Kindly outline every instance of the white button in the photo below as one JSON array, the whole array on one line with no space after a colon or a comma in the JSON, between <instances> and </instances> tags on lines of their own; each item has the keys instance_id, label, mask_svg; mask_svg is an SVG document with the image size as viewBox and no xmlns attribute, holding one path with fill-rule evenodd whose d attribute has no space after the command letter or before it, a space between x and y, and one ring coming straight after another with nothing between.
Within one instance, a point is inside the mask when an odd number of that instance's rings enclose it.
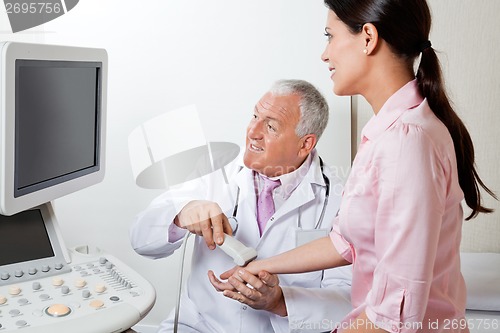
<instances>
[{"instance_id":1,"label":"white button","mask_svg":"<svg viewBox=\"0 0 500 333\"><path fill-rule=\"evenodd\" d=\"M0 304L5 304L7 302L7 298L5 296L1 295L0 296Z\"/></svg>"},{"instance_id":2,"label":"white button","mask_svg":"<svg viewBox=\"0 0 500 333\"><path fill-rule=\"evenodd\" d=\"M85 286L86 286L87 282L83 279L78 279L75 281L75 285L77 288L81 288Z\"/></svg>"},{"instance_id":3,"label":"white button","mask_svg":"<svg viewBox=\"0 0 500 333\"><path fill-rule=\"evenodd\" d=\"M64 281L63 279L59 277L55 277L54 279L53 277L52 284L55 286L59 286L63 285Z\"/></svg>"},{"instance_id":4,"label":"white button","mask_svg":"<svg viewBox=\"0 0 500 333\"><path fill-rule=\"evenodd\" d=\"M106 291L106 286L103 284L97 284L95 287L95 291L99 293L104 293L102 292Z\"/></svg>"},{"instance_id":5,"label":"white button","mask_svg":"<svg viewBox=\"0 0 500 333\"><path fill-rule=\"evenodd\" d=\"M9 287L9 294L12 295L17 295L21 293L21 288L17 286L14 285L14 286Z\"/></svg>"}]
</instances>

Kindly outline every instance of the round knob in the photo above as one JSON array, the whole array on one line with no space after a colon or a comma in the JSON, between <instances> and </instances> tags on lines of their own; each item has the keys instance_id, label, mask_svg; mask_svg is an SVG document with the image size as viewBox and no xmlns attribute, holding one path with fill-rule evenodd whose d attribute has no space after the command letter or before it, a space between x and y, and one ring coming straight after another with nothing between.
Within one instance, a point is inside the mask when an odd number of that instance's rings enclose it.
<instances>
[{"instance_id":1,"label":"round knob","mask_svg":"<svg viewBox=\"0 0 500 333\"><path fill-rule=\"evenodd\" d=\"M110 262L106 262L105 266L107 270L108 269L112 269L113 268L113 264Z\"/></svg>"},{"instance_id":2,"label":"round knob","mask_svg":"<svg viewBox=\"0 0 500 333\"><path fill-rule=\"evenodd\" d=\"M24 274L25 273L21 270L16 270L15 273L15 277L19 277L18 278L23 276Z\"/></svg>"},{"instance_id":3,"label":"round knob","mask_svg":"<svg viewBox=\"0 0 500 333\"><path fill-rule=\"evenodd\" d=\"M35 275L37 273L37 269L33 267L34 268L29 268L29 272L28 270L29 275Z\"/></svg>"},{"instance_id":4,"label":"round knob","mask_svg":"<svg viewBox=\"0 0 500 333\"><path fill-rule=\"evenodd\" d=\"M50 299L50 295L46 294L42 294L38 297L42 300L46 300Z\"/></svg>"},{"instance_id":5,"label":"round knob","mask_svg":"<svg viewBox=\"0 0 500 333\"><path fill-rule=\"evenodd\" d=\"M49 271L50 270L50 266L46 265L43 265L42 268L42 272L46 272L45 273Z\"/></svg>"},{"instance_id":6,"label":"round knob","mask_svg":"<svg viewBox=\"0 0 500 333\"><path fill-rule=\"evenodd\" d=\"M54 268L57 270L61 270L63 268L63 264L61 263L57 263Z\"/></svg>"},{"instance_id":7,"label":"round knob","mask_svg":"<svg viewBox=\"0 0 500 333\"><path fill-rule=\"evenodd\" d=\"M34 283L33 281L32 288L34 290L39 290L41 289L41 285L40 282L35 281Z\"/></svg>"},{"instance_id":8,"label":"round knob","mask_svg":"<svg viewBox=\"0 0 500 333\"><path fill-rule=\"evenodd\" d=\"M16 309L13 309L9 311L9 314L12 316L16 316L20 314L21 313L20 310Z\"/></svg>"},{"instance_id":9,"label":"round knob","mask_svg":"<svg viewBox=\"0 0 500 333\"><path fill-rule=\"evenodd\" d=\"M69 294L70 290L68 286L65 285L61 287L61 293L67 295L65 294Z\"/></svg>"},{"instance_id":10,"label":"round knob","mask_svg":"<svg viewBox=\"0 0 500 333\"><path fill-rule=\"evenodd\" d=\"M13 285L15 286L10 286L9 289L9 294L12 295L17 295L21 293L21 288L17 286Z\"/></svg>"},{"instance_id":11,"label":"round knob","mask_svg":"<svg viewBox=\"0 0 500 333\"><path fill-rule=\"evenodd\" d=\"M7 302L7 298L5 296L1 295L0 296L0 305L3 304L5 304Z\"/></svg>"},{"instance_id":12,"label":"round knob","mask_svg":"<svg viewBox=\"0 0 500 333\"><path fill-rule=\"evenodd\" d=\"M59 286L63 285L64 281L63 279L59 277L55 277L54 279L53 277L52 284L55 286Z\"/></svg>"},{"instance_id":13,"label":"round knob","mask_svg":"<svg viewBox=\"0 0 500 333\"><path fill-rule=\"evenodd\" d=\"M91 294L89 290L83 290L82 293L82 297L84 298L88 298L92 295Z\"/></svg>"},{"instance_id":14,"label":"round knob","mask_svg":"<svg viewBox=\"0 0 500 333\"><path fill-rule=\"evenodd\" d=\"M28 299L24 298L18 300L18 304L23 305L25 305L29 303Z\"/></svg>"},{"instance_id":15,"label":"round knob","mask_svg":"<svg viewBox=\"0 0 500 333\"><path fill-rule=\"evenodd\" d=\"M107 261L108 260L104 257L100 257L99 259L99 263L101 264L105 264Z\"/></svg>"},{"instance_id":16,"label":"round knob","mask_svg":"<svg viewBox=\"0 0 500 333\"><path fill-rule=\"evenodd\" d=\"M95 291L98 293L104 293L102 292L106 291L106 286L103 284L97 284L95 287Z\"/></svg>"},{"instance_id":17,"label":"round knob","mask_svg":"<svg viewBox=\"0 0 500 333\"><path fill-rule=\"evenodd\" d=\"M8 280L10 278L10 274L6 272L2 272L0 276L1 280Z\"/></svg>"},{"instance_id":18,"label":"round knob","mask_svg":"<svg viewBox=\"0 0 500 333\"><path fill-rule=\"evenodd\" d=\"M45 311L47 314L53 317L60 317L68 315L71 311L71 309L65 305L63 304L54 304L47 308Z\"/></svg>"}]
</instances>

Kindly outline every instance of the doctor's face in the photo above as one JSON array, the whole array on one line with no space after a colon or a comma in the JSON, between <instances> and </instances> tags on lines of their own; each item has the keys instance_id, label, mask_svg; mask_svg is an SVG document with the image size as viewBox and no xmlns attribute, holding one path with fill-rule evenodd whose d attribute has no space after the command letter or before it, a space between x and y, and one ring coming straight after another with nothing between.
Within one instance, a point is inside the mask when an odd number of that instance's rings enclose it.
<instances>
[{"instance_id":1,"label":"doctor's face","mask_svg":"<svg viewBox=\"0 0 500 333\"><path fill-rule=\"evenodd\" d=\"M300 118L300 112L299 107L300 97L296 95L280 96L275 96L268 92L259 101L255 106L253 115L247 128L246 144L246 148L244 156L244 164L251 169L256 171L269 177L273 177L288 173L299 167L304 160L306 156L301 148L303 144L303 140L296 135L295 130Z\"/></svg>"}]
</instances>

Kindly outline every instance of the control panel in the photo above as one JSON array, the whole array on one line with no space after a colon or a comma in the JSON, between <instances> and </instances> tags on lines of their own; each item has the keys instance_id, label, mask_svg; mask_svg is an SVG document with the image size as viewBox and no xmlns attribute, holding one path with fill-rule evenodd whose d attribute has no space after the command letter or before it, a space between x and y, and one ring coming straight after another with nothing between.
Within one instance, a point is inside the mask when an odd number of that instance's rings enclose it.
<instances>
[{"instance_id":1,"label":"control panel","mask_svg":"<svg viewBox=\"0 0 500 333\"><path fill-rule=\"evenodd\" d=\"M0 242L0 333L9 332L38 333L42 332L59 333L112 333L125 331L141 320L153 307L156 297L155 290L149 282L117 258L100 249L81 246L67 250L64 246L59 234L57 224L50 203L40 207L11 216L0 215L0 234L13 236Z\"/></svg>"},{"instance_id":2,"label":"control panel","mask_svg":"<svg viewBox=\"0 0 500 333\"><path fill-rule=\"evenodd\" d=\"M151 284L116 258L99 250L90 251L84 246L70 250L72 263L66 267L69 269L51 276L34 279L30 281L15 281L19 278L14 276L7 280L12 283L0 286L0 332L8 332L23 328L22 332L42 332L49 332L54 333L65 332L106 333L123 331L134 325L148 313L155 301L155 292Z\"/></svg>"}]
</instances>

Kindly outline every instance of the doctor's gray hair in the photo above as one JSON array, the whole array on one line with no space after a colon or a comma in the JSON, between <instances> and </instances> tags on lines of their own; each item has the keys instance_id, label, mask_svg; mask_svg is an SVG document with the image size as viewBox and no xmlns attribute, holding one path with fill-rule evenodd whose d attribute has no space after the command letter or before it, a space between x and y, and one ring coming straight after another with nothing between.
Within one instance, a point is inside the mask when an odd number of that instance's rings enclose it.
<instances>
[{"instance_id":1,"label":"doctor's gray hair","mask_svg":"<svg viewBox=\"0 0 500 333\"><path fill-rule=\"evenodd\" d=\"M321 136L328 123L329 113L328 105L322 94L309 82L302 80L279 80L274 83L270 90L270 93L276 96L294 95L295 94L300 96L300 119L295 130L296 134L300 137L309 134L315 134L318 140Z\"/></svg>"}]
</instances>

